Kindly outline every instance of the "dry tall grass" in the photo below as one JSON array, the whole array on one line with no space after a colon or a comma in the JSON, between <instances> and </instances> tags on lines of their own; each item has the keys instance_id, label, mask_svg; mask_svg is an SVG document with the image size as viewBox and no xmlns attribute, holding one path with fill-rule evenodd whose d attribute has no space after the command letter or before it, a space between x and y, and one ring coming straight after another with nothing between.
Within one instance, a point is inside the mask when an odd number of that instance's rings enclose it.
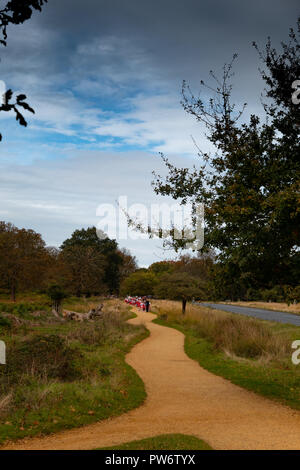
<instances>
[{"instance_id":1,"label":"dry tall grass","mask_svg":"<svg viewBox=\"0 0 300 470\"><path fill-rule=\"evenodd\" d=\"M124 312L121 312L112 307L110 309L106 310L101 317L101 319L94 322L84 322L79 328L71 330L66 334L66 339L70 342L77 340L84 344L95 345L101 345L109 336L112 340L116 340L120 337L123 336L124 332L128 330L128 325L124 321L125 317Z\"/></svg>"},{"instance_id":2,"label":"dry tall grass","mask_svg":"<svg viewBox=\"0 0 300 470\"><path fill-rule=\"evenodd\" d=\"M104 310L107 312L113 312L119 311L117 312L128 310L128 306L124 303L121 303L119 299L106 299L102 297L94 297L90 298L79 298L81 299L75 298L68 299L62 304L64 309L80 313L86 313L102 304L104 305Z\"/></svg>"},{"instance_id":3,"label":"dry tall grass","mask_svg":"<svg viewBox=\"0 0 300 470\"><path fill-rule=\"evenodd\" d=\"M203 307L188 305L186 315L182 315L181 310L181 306L180 302L160 301L153 302L152 311L169 322L192 328L195 334L200 337L209 339L216 350L223 351L229 355L234 356L252 359L261 359L265 361L272 361L270 360L283 361L290 360L291 348L290 340L286 335L274 333L271 328L259 321L253 319L231 314L226 312L218 311Z\"/></svg>"},{"instance_id":4,"label":"dry tall grass","mask_svg":"<svg viewBox=\"0 0 300 470\"><path fill-rule=\"evenodd\" d=\"M88 299L84 298L78 299L79 298L71 299L67 299L63 304L63 308L67 309L68 310L80 313L86 313L92 309L97 308L101 302L102 304L102 300L99 296L99 298L94 298Z\"/></svg>"}]
</instances>

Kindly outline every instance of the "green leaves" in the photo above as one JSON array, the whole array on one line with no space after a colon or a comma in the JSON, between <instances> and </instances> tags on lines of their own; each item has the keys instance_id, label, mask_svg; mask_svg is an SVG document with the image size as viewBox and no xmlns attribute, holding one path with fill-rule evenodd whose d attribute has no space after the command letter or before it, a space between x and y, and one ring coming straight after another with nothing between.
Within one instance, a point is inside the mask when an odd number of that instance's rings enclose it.
<instances>
[{"instance_id":1,"label":"green leaves","mask_svg":"<svg viewBox=\"0 0 300 470\"><path fill-rule=\"evenodd\" d=\"M49 0L10 0L0 12L0 36L0 42L3 46L7 46L7 25L12 24L16 25L22 23L31 18L33 10L41 11L43 5ZM12 90L8 90L4 95L2 104L0 107L0 111L9 112L14 111L16 115L16 119L19 124L25 127L27 126L27 121L17 107L18 106L32 113L36 112L24 100L26 99L26 95L22 94L18 95L15 103L11 104L13 94ZM2 134L0 134L0 141L2 141Z\"/></svg>"},{"instance_id":2,"label":"green leaves","mask_svg":"<svg viewBox=\"0 0 300 470\"><path fill-rule=\"evenodd\" d=\"M5 46L7 45L7 26L10 24L15 24L15 25L23 23L31 18L33 10L41 11L43 5L49 0L10 0L6 5L0 12L0 30L2 34L2 38L0 39L0 43Z\"/></svg>"},{"instance_id":3,"label":"green leaves","mask_svg":"<svg viewBox=\"0 0 300 470\"><path fill-rule=\"evenodd\" d=\"M231 80L233 62L223 67L223 74L220 79L211 71L211 81L207 86L202 80L201 84L205 89L205 98L195 97L185 81L182 89L184 109L205 125L208 131L207 138L216 147L210 156L199 149L200 164L191 169L174 167L164 155L163 159L169 172L165 179L157 175L153 184L156 194L172 196L183 203L205 203L205 247L218 249L219 265L215 274L220 277L220 285L226 284L227 295L240 296L250 287L265 287L282 283L295 285L299 282L300 271L293 268L296 254L300 247L300 145L298 121L300 106L296 107L291 100L291 78L300 79L299 49L300 18L298 24L298 35L291 30L289 44L282 43L282 50L277 52L268 40L265 53L260 53L260 58L268 70L261 75L267 86L267 97L272 102L265 106L266 118L264 123L258 116L251 115L248 121L241 122L243 108L238 112L231 98L232 90ZM173 239L173 248L180 248L177 241ZM207 99L207 89L212 94Z\"/></svg>"},{"instance_id":4,"label":"green leaves","mask_svg":"<svg viewBox=\"0 0 300 470\"><path fill-rule=\"evenodd\" d=\"M23 100L27 99L26 95L22 94L17 96L15 102L11 104L11 101L13 97L13 93L11 89L10 89L5 92L5 93L3 97L3 103L0 107L0 111L3 111L8 112L12 111L15 113L17 122L21 125L25 127L27 127L27 122L22 113L19 111L18 106L32 113L36 112ZM2 136L0 133L0 141L2 140Z\"/></svg>"}]
</instances>

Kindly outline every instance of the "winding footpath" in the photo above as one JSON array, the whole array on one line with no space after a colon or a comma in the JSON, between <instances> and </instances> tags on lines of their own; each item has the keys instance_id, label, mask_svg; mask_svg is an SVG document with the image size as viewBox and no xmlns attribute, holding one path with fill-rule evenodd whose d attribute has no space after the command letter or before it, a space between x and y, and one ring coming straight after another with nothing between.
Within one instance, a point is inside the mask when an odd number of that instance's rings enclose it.
<instances>
[{"instance_id":1,"label":"winding footpath","mask_svg":"<svg viewBox=\"0 0 300 470\"><path fill-rule=\"evenodd\" d=\"M138 317L129 321L134 324L144 323L151 333L149 337L134 347L132 351L127 355L126 360L137 372L145 383L147 398L142 406L123 415L83 427L40 438L27 439L8 445L1 449L52 450L95 449L168 433L181 433L195 436L204 440L215 449L300 449L300 412L276 403L245 390L201 368L199 364L187 357L184 351L184 335L176 330L152 323L155 315L135 310Z\"/></svg>"}]
</instances>

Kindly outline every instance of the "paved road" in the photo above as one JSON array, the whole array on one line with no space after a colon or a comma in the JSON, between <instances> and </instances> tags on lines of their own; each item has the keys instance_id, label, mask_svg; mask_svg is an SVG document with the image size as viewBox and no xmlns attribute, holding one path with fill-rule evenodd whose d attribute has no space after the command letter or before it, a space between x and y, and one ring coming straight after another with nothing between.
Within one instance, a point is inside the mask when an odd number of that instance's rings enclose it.
<instances>
[{"instance_id":1,"label":"paved road","mask_svg":"<svg viewBox=\"0 0 300 470\"><path fill-rule=\"evenodd\" d=\"M268 310L256 308L244 307L232 305L225 304L205 303L198 304L201 305L212 308L238 314L254 317L259 319L272 321L300 326L300 316L282 312L278 311Z\"/></svg>"}]
</instances>

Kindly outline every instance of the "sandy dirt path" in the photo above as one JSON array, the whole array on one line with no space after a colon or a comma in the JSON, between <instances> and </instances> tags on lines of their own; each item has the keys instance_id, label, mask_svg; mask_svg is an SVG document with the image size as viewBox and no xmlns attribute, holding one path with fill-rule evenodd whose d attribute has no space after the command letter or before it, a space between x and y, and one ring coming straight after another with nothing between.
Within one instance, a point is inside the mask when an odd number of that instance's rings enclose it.
<instances>
[{"instance_id":1,"label":"sandy dirt path","mask_svg":"<svg viewBox=\"0 0 300 470\"><path fill-rule=\"evenodd\" d=\"M166 433L180 433L194 435L206 441L215 449L300 449L300 412L293 410L247 391L201 368L198 363L188 358L184 351L184 335L177 330L160 326L153 323L154 315L135 310L138 317L129 321L134 324L144 323L151 333L149 337L134 347L125 360L138 372L145 384L147 393L146 403L141 407L121 416L76 429L62 432L48 437L23 440L1 449L53 450L58 449L92 449L109 446Z\"/></svg>"}]
</instances>

